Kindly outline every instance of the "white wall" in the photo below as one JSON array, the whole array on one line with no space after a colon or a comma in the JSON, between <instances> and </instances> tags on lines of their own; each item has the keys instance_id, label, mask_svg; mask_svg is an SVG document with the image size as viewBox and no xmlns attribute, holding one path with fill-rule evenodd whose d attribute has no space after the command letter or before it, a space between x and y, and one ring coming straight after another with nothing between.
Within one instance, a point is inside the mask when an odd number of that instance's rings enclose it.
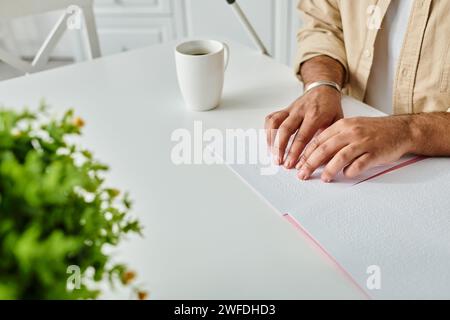
<instances>
[{"instance_id":1,"label":"white wall","mask_svg":"<svg viewBox=\"0 0 450 320\"><path fill-rule=\"evenodd\" d=\"M297 0L237 0L252 23L270 52L276 59L287 64L291 63L295 49L295 35L299 25L299 21L297 13L295 9ZM242 42L251 46L253 45L246 33L225 0L186 0L187 31L190 36L200 35L217 36L224 37Z\"/></svg>"},{"instance_id":2,"label":"white wall","mask_svg":"<svg viewBox=\"0 0 450 320\"><path fill-rule=\"evenodd\" d=\"M249 38L225 0L96 0L95 8L98 30L103 51L105 55L185 37L217 37L231 39L253 47L253 42ZM295 35L299 25L299 21L295 8L298 0L237 0L262 38L272 55L279 61L287 64L291 64L295 50ZM3 34L0 44L27 56L31 55L35 52L58 15L54 13L43 17L24 18L14 21L7 21L2 28ZM79 57L83 45L78 31L69 31L64 40L56 49L55 56L60 57Z\"/></svg>"}]
</instances>

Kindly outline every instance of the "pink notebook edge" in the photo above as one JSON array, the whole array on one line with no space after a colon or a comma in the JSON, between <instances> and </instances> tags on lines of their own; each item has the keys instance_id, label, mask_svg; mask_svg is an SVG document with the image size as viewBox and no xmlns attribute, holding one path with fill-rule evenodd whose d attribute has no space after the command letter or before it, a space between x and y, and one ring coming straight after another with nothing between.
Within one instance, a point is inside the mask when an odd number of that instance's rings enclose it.
<instances>
[{"instance_id":1,"label":"pink notebook edge","mask_svg":"<svg viewBox=\"0 0 450 320\"><path fill-rule=\"evenodd\" d=\"M328 260L344 277L348 281L368 300L373 300L373 297L371 297L348 271L335 259L333 255L326 250L315 237L312 236L298 221L298 220L288 213L283 213L272 205L270 202L230 165L226 164L227 167L264 202L271 208L285 219L289 223L297 229L318 251L322 254L324 258ZM384 175L419 162L428 158L429 157L416 156L408 160L406 160L383 171L373 175L365 179L354 184L354 186L374 179Z\"/></svg>"},{"instance_id":2,"label":"pink notebook edge","mask_svg":"<svg viewBox=\"0 0 450 320\"><path fill-rule=\"evenodd\" d=\"M317 239L316 239L290 214L286 213L287 214L283 214L283 218L289 223L307 239L313 247L321 253L344 277L348 281L363 295L366 299L371 300L373 299L359 284L349 272L339 263L337 261L320 243Z\"/></svg>"}]
</instances>

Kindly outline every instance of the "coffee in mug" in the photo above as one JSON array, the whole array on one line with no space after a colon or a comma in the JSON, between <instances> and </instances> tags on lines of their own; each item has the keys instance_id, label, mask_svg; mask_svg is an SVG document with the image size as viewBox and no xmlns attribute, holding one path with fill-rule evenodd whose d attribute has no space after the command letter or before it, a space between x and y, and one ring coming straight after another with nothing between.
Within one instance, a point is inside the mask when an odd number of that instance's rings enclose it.
<instances>
[{"instance_id":1,"label":"coffee in mug","mask_svg":"<svg viewBox=\"0 0 450 320\"><path fill-rule=\"evenodd\" d=\"M195 40L179 44L175 49L176 62L178 81L181 92L188 109L195 111L207 111L215 108L219 105L222 94L224 79L224 75L229 59L229 49L227 45L221 42L213 40Z\"/></svg>"}]
</instances>

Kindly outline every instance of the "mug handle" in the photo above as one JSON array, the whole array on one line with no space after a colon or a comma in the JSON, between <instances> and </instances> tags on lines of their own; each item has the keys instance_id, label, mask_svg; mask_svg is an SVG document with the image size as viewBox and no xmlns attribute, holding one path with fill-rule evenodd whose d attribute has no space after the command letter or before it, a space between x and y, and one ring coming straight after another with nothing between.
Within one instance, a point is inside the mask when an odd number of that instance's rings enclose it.
<instances>
[{"instance_id":1,"label":"mug handle","mask_svg":"<svg viewBox=\"0 0 450 320\"><path fill-rule=\"evenodd\" d=\"M225 59L224 71L226 71L228 66L230 55L230 51L229 47L226 43L222 42L224 49L225 54L224 61Z\"/></svg>"}]
</instances>

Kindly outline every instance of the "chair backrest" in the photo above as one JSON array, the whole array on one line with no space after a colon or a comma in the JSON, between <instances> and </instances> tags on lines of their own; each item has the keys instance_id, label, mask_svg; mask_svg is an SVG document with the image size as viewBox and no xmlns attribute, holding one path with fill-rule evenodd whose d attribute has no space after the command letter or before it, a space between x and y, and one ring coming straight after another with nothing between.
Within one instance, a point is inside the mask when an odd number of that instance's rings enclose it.
<instances>
[{"instance_id":1,"label":"chair backrest","mask_svg":"<svg viewBox=\"0 0 450 320\"><path fill-rule=\"evenodd\" d=\"M93 0L2 0L0 3L0 18L5 19L10 19L49 12L59 10L64 10L61 16L42 45L31 63L25 61L4 49L0 48L0 60L4 62L25 74L40 71L45 67L53 50L71 23L75 23L70 19L80 19L82 14L84 18L84 25L89 44L90 56L93 60L101 55L93 8Z\"/></svg>"}]
</instances>

